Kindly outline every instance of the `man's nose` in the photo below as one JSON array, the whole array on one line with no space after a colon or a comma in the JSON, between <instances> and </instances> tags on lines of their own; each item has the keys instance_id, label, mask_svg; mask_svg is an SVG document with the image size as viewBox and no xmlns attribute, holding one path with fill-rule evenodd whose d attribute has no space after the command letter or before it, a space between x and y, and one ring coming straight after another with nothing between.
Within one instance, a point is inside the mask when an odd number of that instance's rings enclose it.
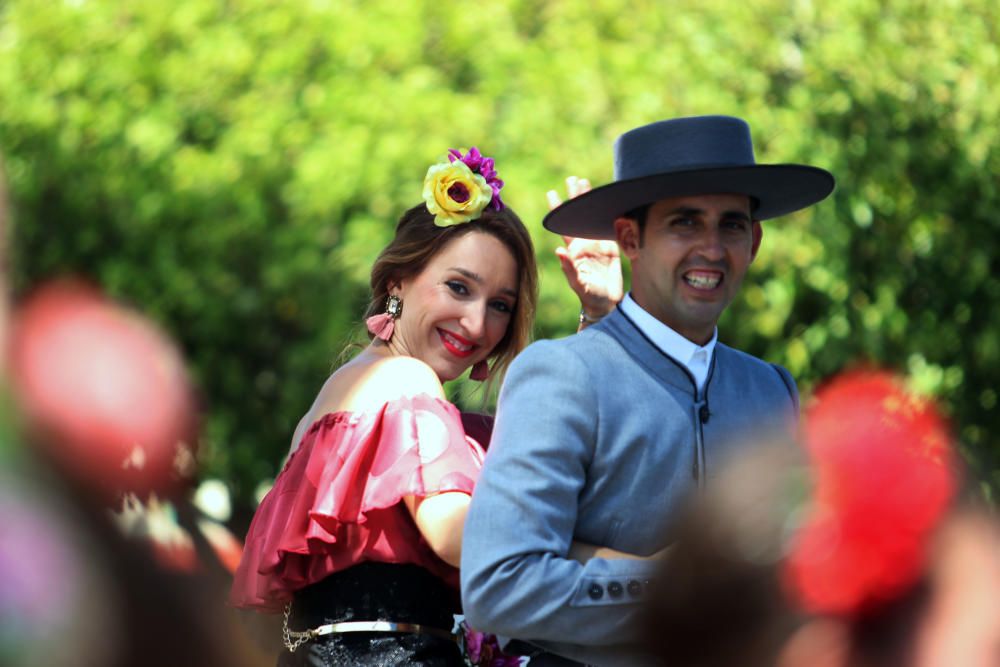
<instances>
[{"instance_id":1,"label":"man's nose","mask_svg":"<svg viewBox=\"0 0 1000 667\"><path fill-rule=\"evenodd\" d=\"M712 261L718 261L723 259L725 254L721 233L718 227L714 226L708 226L699 237L699 241L697 249L698 253L707 260Z\"/></svg>"}]
</instances>

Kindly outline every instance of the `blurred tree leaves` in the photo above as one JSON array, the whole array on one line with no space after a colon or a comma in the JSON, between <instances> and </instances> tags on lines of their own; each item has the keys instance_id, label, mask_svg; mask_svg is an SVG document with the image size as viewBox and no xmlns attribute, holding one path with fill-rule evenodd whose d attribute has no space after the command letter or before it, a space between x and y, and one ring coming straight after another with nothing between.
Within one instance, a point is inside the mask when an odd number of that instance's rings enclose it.
<instances>
[{"instance_id":1,"label":"blurred tree leaves","mask_svg":"<svg viewBox=\"0 0 1000 667\"><path fill-rule=\"evenodd\" d=\"M646 0L516 0L474 5L459 2L358 0L178 0L172 3L9 0L0 3L0 139L16 210L14 273L21 291L53 273L81 273L146 311L183 343L205 401L204 457L206 474L221 475L245 501L256 484L274 474L292 430L361 317L370 262L389 237L398 214L419 200L424 170L449 148L474 144L497 159L506 197L532 228L543 264L538 336L561 336L573 330L576 309L551 252L558 239L540 229L545 193L572 172L602 184L611 179L610 143L625 129L661 118L698 113L730 113L750 119L761 162L811 162L831 169L839 179L833 198L809 211L766 224L762 253L721 328L722 340L788 366L806 391L821 377L862 359L907 371L917 388L942 398L954 416L976 474L1000 489L995 382L1000 366L1000 285L997 262L1000 88L1000 26L991 0L931 3L906 0L784 1ZM458 396L474 403L471 391L459 385Z\"/></svg>"}]
</instances>

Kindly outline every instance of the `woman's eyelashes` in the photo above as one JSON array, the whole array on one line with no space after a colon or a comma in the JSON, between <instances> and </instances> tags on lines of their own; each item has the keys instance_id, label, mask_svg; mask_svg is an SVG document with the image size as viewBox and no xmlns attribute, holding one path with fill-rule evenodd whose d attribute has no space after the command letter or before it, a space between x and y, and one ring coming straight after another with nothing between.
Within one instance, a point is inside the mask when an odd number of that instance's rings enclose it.
<instances>
[{"instance_id":1,"label":"woman's eyelashes","mask_svg":"<svg viewBox=\"0 0 1000 667\"><path fill-rule=\"evenodd\" d=\"M500 312L504 314L511 314L513 310L513 306L512 304L502 300L496 300L491 303L491 307Z\"/></svg>"},{"instance_id":2,"label":"woman's eyelashes","mask_svg":"<svg viewBox=\"0 0 1000 667\"><path fill-rule=\"evenodd\" d=\"M459 297L470 297L472 293L468 285L461 280L446 280L444 283L452 293ZM514 304L504 299L497 299L489 302L489 307L498 312L505 314L511 314L514 309Z\"/></svg>"},{"instance_id":3,"label":"woman's eyelashes","mask_svg":"<svg viewBox=\"0 0 1000 667\"><path fill-rule=\"evenodd\" d=\"M446 286L454 293L461 296L465 296L469 295L469 290L467 286L463 282L456 280L449 280L445 282Z\"/></svg>"}]
</instances>

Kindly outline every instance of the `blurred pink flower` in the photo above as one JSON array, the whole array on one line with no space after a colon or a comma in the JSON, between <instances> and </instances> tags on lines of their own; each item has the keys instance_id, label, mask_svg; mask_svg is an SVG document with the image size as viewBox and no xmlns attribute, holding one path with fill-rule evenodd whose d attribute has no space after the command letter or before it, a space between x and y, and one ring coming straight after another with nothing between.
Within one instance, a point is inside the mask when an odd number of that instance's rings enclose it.
<instances>
[{"instance_id":1,"label":"blurred pink flower","mask_svg":"<svg viewBox=\"0 0 1000 667\"><path fill-rule=\"evenodd\" d=\"M508 655L501 650L495 635L476 631L463 622L461 626L463 633L466 658L471 665L479 667L517 667L522 664L521 656Z\"/></svg>"}]
</instances>

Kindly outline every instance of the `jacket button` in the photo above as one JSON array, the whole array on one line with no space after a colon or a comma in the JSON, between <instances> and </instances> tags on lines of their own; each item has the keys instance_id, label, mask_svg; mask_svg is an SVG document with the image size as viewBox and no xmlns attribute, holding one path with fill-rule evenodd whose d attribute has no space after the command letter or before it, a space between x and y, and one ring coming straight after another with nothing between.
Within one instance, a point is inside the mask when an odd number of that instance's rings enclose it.
<instances>
[{"instance_id":1,"label":"jacket button","mask_svg":"<svg viewBox=\"0 0 1000 667\"><path fill-rule=\"evenodd\" d=\"M607 589L609 596L613 598L617 598L621 597L624 591L624 588L620 582L616 581L612 581L612 582L608 584Z\"/></svg>"},{"instance_id":2,"label":"jacket button","mask_svg":"<svg viewBox=\"0 0 1000 667\"><path fill-rule=\"evenodd\" d=\"M588 594L590 598L594 600L598 600L602 598L604 593L604 589L601 585L597 583L592 583L588 590Z\"/></svg>"},{"instance_id":3,"label":"jacket button","mask_svg":"<svg viewBox=\"0 0 1000 667\"><path fill-rule=\"evenodd\" d=\"M630 596L635 597L640 596L642 592L642 585L639 581L635 580L630 580L627 584L627 590Z\"/></svg>"}]
</instances>

